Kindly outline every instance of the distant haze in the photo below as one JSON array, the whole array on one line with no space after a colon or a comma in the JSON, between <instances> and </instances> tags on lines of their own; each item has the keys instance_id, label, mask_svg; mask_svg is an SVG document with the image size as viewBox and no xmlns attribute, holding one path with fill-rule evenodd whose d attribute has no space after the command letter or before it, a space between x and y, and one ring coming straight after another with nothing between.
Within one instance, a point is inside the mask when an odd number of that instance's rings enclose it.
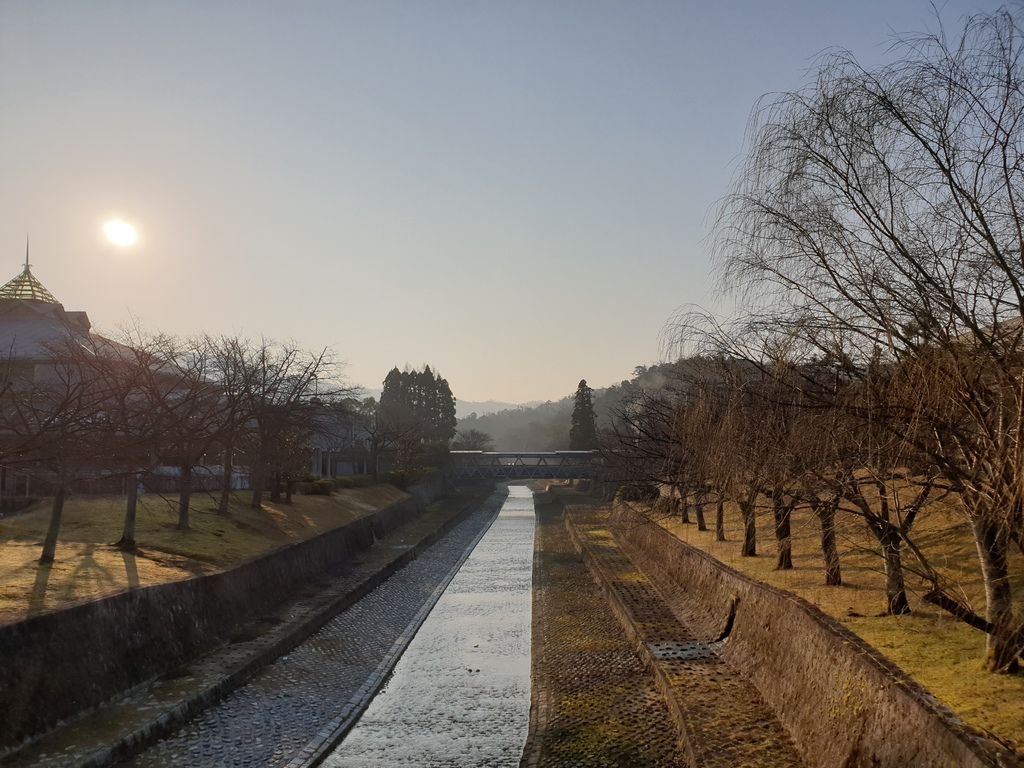
<instances>
[{"instance_id":1,"label":"distant haze","mask_svg":"<svg viewBox=\"0 0 1024 768\"><path fill-rule=\"evenodd\" d=\"M456 396L456 417L461 419L475 413L480 416L510 409L536 406L540 403L536 401L525 403L512 403L495 401L491 400L482 402L461 400L458 396L458 392L453 392ZM379 399L381 392L381 388L366 388L361 393L361 397L372 397Z\"/></svg>"},{"instance_id":2,"label":"distant haze","mask_svg":"<svg viewBox=\"0 0 1024 768\"><path fill-rule=\"evenodd\" d=\"M850 47L868 64L884 59L891 32L936 29L929 0L683 2L587 0L485 3L310 0L295 4L254 0L161 3L126 0L4 0L0 13L0 281L18 273L26 232L32 232L34 272L69 309L85 309L99 328L112 329L135 318L147 329L183 334L210 332L293 339L310 348L333 347L352 382L376 388L392 366L429 364L447 377L457 395L472 401L547 401L571 394L582 377L597 387L627 378L635 365L658 359L660 330L673 310L683 303L715 304L708 264L706 216L728 188L751 109L760 94L800 86L816 54L830 46ZM138 228L138 244L119 250L101 237L102 222L115 217ZM995 5L951 0L938 4L953 29L962 14Z\"/></svg>"}]
</instances>

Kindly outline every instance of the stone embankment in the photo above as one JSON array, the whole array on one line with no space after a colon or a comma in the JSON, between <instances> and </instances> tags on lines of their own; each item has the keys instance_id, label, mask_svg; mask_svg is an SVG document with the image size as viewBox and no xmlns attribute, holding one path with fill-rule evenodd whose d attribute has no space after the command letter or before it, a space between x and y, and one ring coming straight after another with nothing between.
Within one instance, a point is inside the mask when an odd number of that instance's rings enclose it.
<instances>
[{"instance_id":1,"label":"stone embankment","mask_svg":"<svg viewBox=\"0 0 1024 768\"><path fill-rule=\"evenodd\" d=\"M0 674L0 701L4 702L3 728L8 743L86 706L93 709L5 760L4 764L35 764L39 755L68 751L77 757L59 764L106 764L120 753L152 740L227 693L401 568L480 503L480 499L428 519L422 515L424 499L416 496L337 529L213 576L138 590L0 629L0 652L8 663ZM126 697L113 695L141 682L143 686ZM217 646L221 649L188 666L188 661ZM291 603L282 614L276 608Z\"/></svg>"},{"instance_id":2,"label":"stone embankment","mask_svg":"<svg viewBox=\"0 0 1024 768\"><path fill-rule=\"evenodd\" d=\"M744 576L682 542L626 505L619 505L613 514L579 510L567 516L567 525L575 543L658 682L686 744L692 765L806 765L814 768L896 766L959 766L971 768L1020 765L1018 758L991 741L971 731L916 684L864 642L800 598Z\"/></svg>"}]
</instances>

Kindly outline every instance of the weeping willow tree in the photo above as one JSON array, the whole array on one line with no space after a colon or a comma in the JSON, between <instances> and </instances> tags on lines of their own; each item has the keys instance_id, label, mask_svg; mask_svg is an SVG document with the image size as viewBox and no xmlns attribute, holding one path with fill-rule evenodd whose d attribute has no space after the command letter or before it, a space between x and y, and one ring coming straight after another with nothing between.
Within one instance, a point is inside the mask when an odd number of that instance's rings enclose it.
<instances>
[{"instance_id":1,"label":"weeping willow tree","mask_svg":"<svg viewBox=\"0 0 1024 768\"><path fill-rule=\"evenodd\" d=\"M936 590L930 599L987 635L988 668L998 671L1016 670L1024 645L1024 622L1013 600L1008 554L1011 546L1023 547L1024 472L1024 224L1024 75L1021 31L1010 12L968 18L958 36L922 36L899 39L892 64L866 69L848 52L833 53L821 60L815 80L802 90L773 97L754 110L750 146L733 191L724 202L718 226L717 259L723 283L754 311L778 324L805 331L805 339L853 380L912 378L913 386L874 386L872 402L850 401L849 413L914 443L961 497L975 537L987 597L983 616L956 596Z\"/></svg>"}]
</instances>

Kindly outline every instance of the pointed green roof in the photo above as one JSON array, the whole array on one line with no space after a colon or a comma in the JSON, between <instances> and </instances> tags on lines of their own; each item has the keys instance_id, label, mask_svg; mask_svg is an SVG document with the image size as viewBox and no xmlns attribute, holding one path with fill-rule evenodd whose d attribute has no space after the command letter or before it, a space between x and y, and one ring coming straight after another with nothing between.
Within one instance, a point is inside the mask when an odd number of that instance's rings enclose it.
<instances>
[{"instance_id":1,"label":"pointed green roof","mask_svg":"<svg viewBox=\"0 0 1024 768\"><path fill-rule=\"evenodd\" d=\"M0 299L15 299L30 300L53 304L60 303L30 271L30 265L26 263L22 272L0 288Z\"/></svg>"},{"instance_id":2,"label":"pointed green roof","mask_svg":"<svg viewBox=\"0 0 1024 768\"><path fill-rule=\"evenodd\" d=\"M9 299L28 300L52 304L60 305L59 301L31 274L29 258L29 240L26 236L25 262L22 273L0 287L0 299Z\"/></svg>"}]
</instances>

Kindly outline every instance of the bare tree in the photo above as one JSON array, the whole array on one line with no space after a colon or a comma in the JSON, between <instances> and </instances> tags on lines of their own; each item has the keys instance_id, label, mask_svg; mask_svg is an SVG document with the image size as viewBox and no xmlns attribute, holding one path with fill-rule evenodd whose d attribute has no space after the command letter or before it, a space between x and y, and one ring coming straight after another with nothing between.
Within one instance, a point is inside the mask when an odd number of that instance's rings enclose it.
<instances>
[{"instance_id":1,"label":"bare tree","mask_svg":"<svg viewBox=\"0 0 1024 768\"><path fill-rule=\"evenodd\" d=\"M759 107L752 142L737 188L724 205L718 243L724 279L746 293L746 298L786 322L805 317L846 336L850 367L864 374L872 363L900 369L928 357L933 364L930 390L945 393L926 411L907 401L872 402L870 416L895 433L929 437L918 444L961 495L974 532L987 594L986 617L969 616L971 625L987 627L989 667L1002 672L1016 668L1022 649L1022 619L1014 609L1007 557L1008 544L1018 536L1021 483L1018 471L1022 452L1021 327L1024 322L1024 233L1020 216L1024 181L1024 78L1021 33L1008 11L969 18L959 39L938 36L905 38L895 48L901 56L890 65L867 71L847 52L823 58L815 82L803 91L782 95ZM928 427L913 430L910 419Z\"/></svg>"},{"instance_id":2,"label":"bare tree","mask_svg":"<svg viewBox=\"0 0 1024 768\"><path fill-rule=\"evenodd\" d=\"M254 351L251 358L255 373L249 385L251 390L247 397L251 405L250 427L245 440L251 468L251 507L260 509L266 484L272 480L272 492L279 493L278 472L292 470L297 448L303 451L308 444L306 438L320 428L318 417L325 402L342 398L352 391L334 383L336 368L326 349L316 353L307 353L294 344L277 344L264 340Z\"/></svg>"},{"instance_id":3,"label":"bare tree","mask_svg":"<svg viewBox=\"0 0 1024 768\"><path fill-rule=\"evenodd\" d=\"M65 500L72 482L88 465L102 464L105 446L97 440L97 426L105 421L106 392L97 380L86 375L78 363L77 338L51 346L49 365L39 367L31 379L14 382L0 403L0 417L3 432L7 438L8 459L11 463L20 464L29 472L37 474L53 488L50 518L39 562L45 564L54 562L62 520Z\"/></svg>"},{"instance_id":4,"label":"bare tree","mask_svg":"<svg viewBox=\"0 0 1024 768\"><path fill-rule=\"evenodd\" d=\"M147 406L155 415L159 437L155 452L162 462L178 468L178 529L190 529L190 513L194 468L202 463L205 456L218 439L224 418L224 402L215 379L214 359L207 339L183 340L168 336L158 336L149 340L148 346L152 351L153 363L146 368L145 394Z\"/></svg>"},{"instance_id":5,"label":"bare tree","mask_svg":"<svg viewBox=\"0 0 1024 768\"><path fill-rule=\"evenodd\" d=\"M234 477L234 463L236 454L244 443L254 412L256 385L261 376L260 368L255 361L260 358L251 343L239 337L222 336L217 338L208 338L205 343L211 354L211 373L219 390L222 401L222 415L219 432L219 441L222 453L222 466L221 489L217 507L221 514L228 514Z\"/></svg>"}]
</instances>

